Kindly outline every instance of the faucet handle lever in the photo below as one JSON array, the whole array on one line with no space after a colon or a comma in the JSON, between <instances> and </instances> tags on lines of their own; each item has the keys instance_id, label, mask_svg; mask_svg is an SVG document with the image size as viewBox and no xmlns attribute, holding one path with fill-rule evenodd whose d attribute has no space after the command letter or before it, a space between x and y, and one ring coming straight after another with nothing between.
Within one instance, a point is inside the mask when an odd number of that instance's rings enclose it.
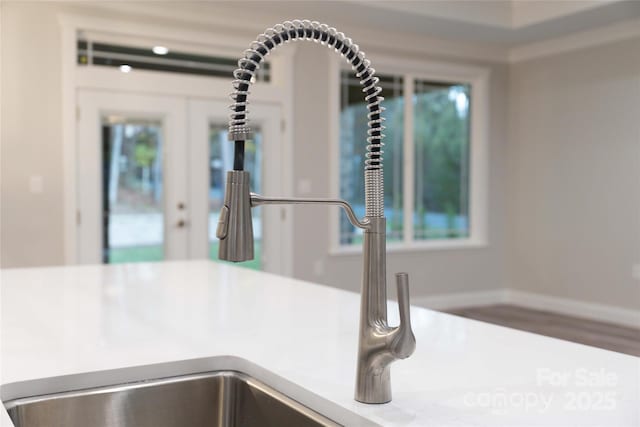
<instances>
[{"instance_id":1,"label":"faucet handle lever","mask_svg":"<svg viewBox=\"0 0 640 427\"><path fill-rule=\"evenodd\" d=\"M396 273L397 294L398 300L400 323L397 330L397 334L394 340L394 352L398 358L403 359L408 357L414 352L416 344L415 338L412 331L410 317L410 306L409 287L408 274L403 272L401 273Z\"/></svg>"},{"instance_id":2,"label":"faucet handle lever","mask_svg":"<svg viewBox=\"0 0 640 427\"><path fill-rule=\"evenodd\" d=\"M400 320L401 325L404 324L410 326L410 303L408 274L403 272L402 272L400 273L396 273L397 295L399 308Z\"/></svg>"}]
</instances>

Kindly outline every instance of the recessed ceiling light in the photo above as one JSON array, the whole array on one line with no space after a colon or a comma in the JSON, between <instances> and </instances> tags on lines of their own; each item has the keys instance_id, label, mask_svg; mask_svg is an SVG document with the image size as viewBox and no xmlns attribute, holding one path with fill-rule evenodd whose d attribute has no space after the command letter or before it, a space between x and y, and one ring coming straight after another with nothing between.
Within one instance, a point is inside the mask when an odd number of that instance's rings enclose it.
<instances>
[{"instance_id":1,"label":"recessed ceiling light","mask_svg":"<svg viewBox=\"0 0 640 427\"><path fill-rule=\"evenodd\" d=\"M125 65L121 65L119 68L121 72L126 73L130 72L132 69L133 68L129 65L123 64Z\"/></svg>"},{"instance_id":2,"label":"recessed ceiling light","mask_svg":"<svg viewBox=\"0 0 640 427\"><path fill-rule=\"evenodd\" d=\"M163 46L154 46L152 49L153 53L159 55L166 55L169 51L169 49L167 47Z\"/></svg>"}]
</instances>

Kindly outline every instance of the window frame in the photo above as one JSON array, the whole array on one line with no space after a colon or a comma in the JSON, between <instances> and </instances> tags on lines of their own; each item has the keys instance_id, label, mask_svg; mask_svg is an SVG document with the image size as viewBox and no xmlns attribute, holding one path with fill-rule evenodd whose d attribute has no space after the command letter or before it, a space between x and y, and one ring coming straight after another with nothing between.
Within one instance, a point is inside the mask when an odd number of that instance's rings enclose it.
<instances>
[{"instance_id":1,"label":"window frame","mask_svg":"<svg viewBox=\"0 0 640 427\"><path fill-rule=\"evenodd\" d=\"M485 67L427 60L413 60L381 55L370 55L378 73L402 75L404 80L404 97L413 96L415 80L429 80L446 83L456 83L469 84L471 91L470 114L471 118L470 129L469 190L469 216L470 234L467 238L420 240L415 240L412 214L414 209L415 189L414 183L415 169L414 120L414 107L412 102L404 102L404 129L403 152L404 160L402 192L404 196L403 201L403 242L387 242L387 252L394 252L481 248L489 245L488 234L488 188L489 154L488 135L490 111L489 86L490 70ZM330 59L329 98L330 137L329 150L330 159L329 163L330 189L332 197L339 197L340 180L340 146L340 111L341 71L351 69L342 63L339 58ZM361 245L340 245L339 217L343 212L336 210L332 210L329 223L330 255L358 254L362 252Z\"/></svg>"}]
</instances>

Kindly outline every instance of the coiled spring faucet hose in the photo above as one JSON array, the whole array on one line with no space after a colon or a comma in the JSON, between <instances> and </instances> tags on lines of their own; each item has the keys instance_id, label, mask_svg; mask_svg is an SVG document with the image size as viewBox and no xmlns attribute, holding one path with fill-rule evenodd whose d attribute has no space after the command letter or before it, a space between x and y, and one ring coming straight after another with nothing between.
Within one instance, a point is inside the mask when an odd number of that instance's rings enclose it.
<instances>
[{"instance_id":1,"label":"coiled spring faucet hose","mask_svg":"<svg viewBox=\"0 0 640 427\"><path fill-rule=\"evenodd\" d=\"M365 217L384 217L383 148L384 129L382 113L384 109L381 104L383 98L380 94L382 90L378 84L380 79L375 76L375 71L357 44L336 29L314 21L302 20L294 20L285 22L268 29L253 42L238 62L238 68L233 72L234 79L233 83L234 91L230 96L233 102L229 119L229 140L235 142L234 157L234 170L244 170L244 141L252 137L248 121L248 104L247 99L254 76L267 55L278 46L292 41L303 40L313 41L333 49L349 62L361 84L368 112L368 127L367 150L364 169L365 177Z\"/></svg>"}]
</instances>

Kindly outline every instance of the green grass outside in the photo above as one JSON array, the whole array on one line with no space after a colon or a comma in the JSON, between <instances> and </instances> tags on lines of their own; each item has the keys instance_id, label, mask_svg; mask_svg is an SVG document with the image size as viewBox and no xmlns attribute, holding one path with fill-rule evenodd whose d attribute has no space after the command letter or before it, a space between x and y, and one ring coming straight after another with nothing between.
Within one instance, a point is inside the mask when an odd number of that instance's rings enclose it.
<instances>
[{"instance_id":1,"label":"green grass outside","mask_svg":"<svg viewBox=\"0 0 640 427\"><path fill-rule=\"evenodd\" d=\"M122 263L145 262L161 261L164 260L164 249L162 245L152 245L150 246L124 247L120 248L111 248L109 255L109 264ZM254 260L241 263L234 263L235 265L246 268L257 270L261 270L261 241L255 241L254 246ZM209 259L221 262L226 261L218 261L218 255L219 241L210 242L209 251Z\"/></svg>"},{"instance_id":2,"label":"green grass outside","mask_svg":"<svg viewBox=\"0 0 640 427\"><path fill-rule=\"evenodd\" d=\"M156 261L160 261L164 259L164 251L162 245L154 245L150 246L142 246L130 247L112 248L109 252L109 264L120 263L139 262Z\"/></svg>"}]
</instances>

